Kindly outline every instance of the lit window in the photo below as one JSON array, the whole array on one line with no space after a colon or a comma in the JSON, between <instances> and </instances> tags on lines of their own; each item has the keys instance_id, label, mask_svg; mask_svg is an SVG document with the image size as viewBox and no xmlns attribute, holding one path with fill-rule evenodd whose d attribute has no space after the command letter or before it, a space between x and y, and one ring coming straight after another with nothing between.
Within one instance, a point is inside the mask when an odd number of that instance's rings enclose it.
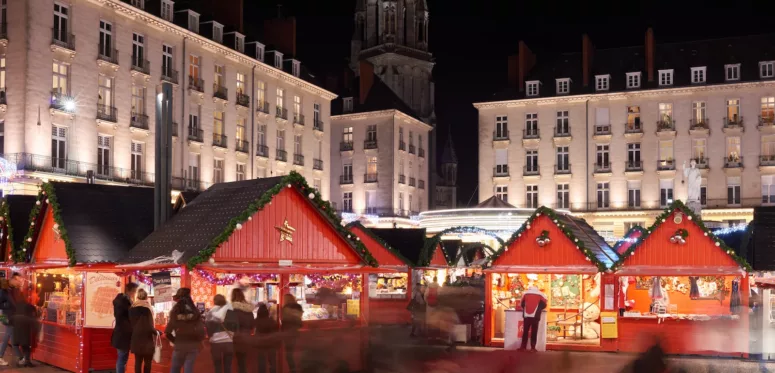
<instances>
[{"instance_id":1,"label":"lit window","mask_svg":"<svg viewBox=\"0 0 775 373\"><path fill-rule=\"evenodd\" d=\"M560 79L556 79L557 90L557 94L568 94L569 92L570 80L569 78L564 78Z\"/></svg>"},{"instance_id":2,"label":"lit window","mask_svg":"<svg viewBox=\"0 0 775 373\"><path fill-rule=\"evenodd\" d=\"M692 84L696 84L705 83L706 81L706 67L695 67L691 68L691 80Z\"/></svg>"},{"instance_id":3,"label":"lit window","mask_svg":"<svg viewBox=\"0 0 775 373\"><path fill-rule=\"evenodd\" d=\"M610 75L600 75L596 76L596 90L599 91L607 91L609 90L610 80Z\"/></svg>"},{"instance_id":4,"label":"lit window","mask_svg":"<svg viewBox=\"0 0 775 373\"><path fill-rule=\"evenodd\" d=\"M775 61L763 61L765 62L760 62L760 77L763 78L771 78L775 76Z\"/></svg>"},{"instance_id":5,"label":"lit window","mask_svg":"<svg viewBox=\"0 0 775 373\"><path fill-rule=\"evenodd\" d=\"M671 69L669 70L660 70L658 71L659 77L659 85L662 86L669 86L673 84L673 70Z\"/></svg>"},{"instance_id":6,"label":"lit window","mask_svg":"<svg viewBox=\"0 0 775 373\"><path fill-rule=\"evenodd\" d=\"M725 65L725 80L728 81L736 81L740 80L740 64L727 64L729 65Z\"/></svg>"},{"instance_id":7,"label":"lit window","mask_svg":"<svg viewBox=\"0 0 775 373\"><path fill-rule=\"evenodd\" d=\"M627 83L627 88L629 89L640 88L641 84L641 72L629 72L631 73L626 73Z\"/></svg>"},{"instance_id":8,"label":"lit window","mask_svg":"<svg viewBox=\"0 0 775 373\"><path fill-rule=\"evenodd\" d=\"M663 179L659 181L660 187L660 207L664 208L670 205L673 201L674 189L673 190L674 185L674 181L671 179Z\"/></svg>"},{"instance_id":9,"label":"lit window","mask_svg":"<svg viewBox=\"0 0 775 373\"><path fill-rule=\"evenodd\" d=\"M537 81L530 81L526 82L526 87L527 93L525 94L529 97L538 96L539 94L539 82Z\"/></svg>"}]
</instances>

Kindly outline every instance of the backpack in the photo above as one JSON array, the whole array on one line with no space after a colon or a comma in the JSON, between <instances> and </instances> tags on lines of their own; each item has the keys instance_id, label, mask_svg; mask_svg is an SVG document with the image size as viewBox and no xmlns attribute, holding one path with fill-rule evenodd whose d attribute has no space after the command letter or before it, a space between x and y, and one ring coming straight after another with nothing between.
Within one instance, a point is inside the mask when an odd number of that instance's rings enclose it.
<instances>
[{"instance_id":1,"label":"backpack","mask_svg":"<svg viewBox=\"0 0 775 373\"><path fill-rule=\"evenodd\" d=\"M437 306L438 302L438 287L429 287L428 295L426 301L426 303L432 307L433 307Z\"/></svg>"}]
</instances>

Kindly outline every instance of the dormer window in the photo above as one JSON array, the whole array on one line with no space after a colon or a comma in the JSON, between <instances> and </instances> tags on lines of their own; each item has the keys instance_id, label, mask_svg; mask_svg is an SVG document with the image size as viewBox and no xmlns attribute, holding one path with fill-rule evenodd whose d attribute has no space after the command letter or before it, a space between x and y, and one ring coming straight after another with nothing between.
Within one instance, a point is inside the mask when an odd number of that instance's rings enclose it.
<instances>
[{"instance_id":1,"label":"dormer window","mask_svg":"<svg viewBox=\"0 0 775 373\"><path fill-rule=\"evenodd\" d=\"M196 13L192 11L188 11L188 30L193 32L195 33L199 33L199 14Z\"/></svg>"},{"instance_id":2,"label":"dormer window","mask_svg":"<svg viewBox=\"0 0 775 373\"><path fill-rule=\"evenodd\" d=\"M524 84L526 84L526 96L531 97L538 96L539 94L539 81L528 81Z\"/></svg>"},{"instance_id":3,"label":"dormer window","mask_svg":"<svg viewBox=\"0 0 775 373\"><path fill-rule=\"evenodd\" d=\"M265 47L263 44L257 43L256 44L256 59L263 62L264 61Z\"/></svg>"},{"instance_id":4,"label":"dormer window","mask_svg":"<svg viewBox=\"0 0 775 373\"><path fill-rule=\"evenodd\" d=\"M274 54L274 67L280 69L282 69L283 59L283 54L279 52L275 51Z\"/></svg>"},{"instance_id":5,"label":"dormer window","mask_svg":"<svg viewBox=\"0 0 775 373\"><path fill-rule=\"evenodd\" d=\"M243 53L244 53L244 36L237 34L235 36L235 49L240 52Z\"/></svg>"},{"instance_id":6,"label":"dormer window","mask_svg":"<svg viewBox=\"0 0 775 373\"><path fill-rule=\"evenodd\" d=\"M725 80L728 81L736 81L740 80L740 64L728 64L726 65L725 66Z\"/></svg>"},{"instance_id":7,"label":"dormer window","mask_svg":"<svg viewBox=\"0 0 775 373\"><path fill-rule=\"evenodd\" d=\"M294 77L299 77L300 75L300 61L294 60L292 60L292 75L296 76Z\"/></svg>"},{"instance_id":8,"label":"dormer window","mask_svg":"<svg viewBox=\"0 0 775 373\"><path fill-rule=\"evenodd\" d=\"M660 70L658 71L659 77L659 86L671 86L673 83L673 71L674 70L671 69L667 70Z\"/></svg>"},{"instance_id":9,"label":"dormer window","mask_svg":"<svg viewBox=\"0 0 775 373\"><path fill-rule=\"evenodd\" d=\"M705 83L706 81L706 67L704 66L702 67L695 67L691 68L691 83L694 84L698 84Z\"/></svg>"},{"instance_id":10,"label":"dormer window","mask_svg":"<svg viewBox=\"0 0 775 373\"><path fill-rule=\"evenodd\" d=\"M771 78L775 77L775 61L763 61L759 63L760 67L760 78Z\"/></svg>"},{"instance_id":11,"label":"dormer window","mask_svg":"<svg viewBox=\"0 0 775 373\"><path fill-rule=\"evenodd\" d=\"M216 23L218 22L213 22L212 39L218 43L222 43L223 41L223 25Z\"/></svg>"},{"instance_id":12,"label":"dormer window","mask_svg":"<svg viewBox=\"0 0 775 373\"><path fill-rule=\"evenodd\" d=\"M172 22L173 21L174 3L173 1L169 0L161 0L161 7L160 14L162 19Z\"/></svg>"},{"instance_id":13,"label":"dormer window","mask_svg":"<svg viewBox=\"0 0 775 373\"><path fill-rule=\"evenodd\" d=\"M353 98L351 97L347 97L343 98L343 112L345 113L349 113L353 111Z\"/></svg>"},{"instance_id":14,"label":"dormer window","mask_svg":"<svg viewBox=\"0 0 775 373\"><path fill-rule=\"evenodd\" d=\"M596 90L599 91L607 91L609 90L610 82L610 75L598 75L595 77L596 81Z\"/></svg>"},{"instance_id":15,"label":"dormer window","mask_svg":"<svg viewBox=\"0 0 775 373\"><path fill-rule=\"evenodd\" d=\"M627 89L633 89L640 88L641 84L641 72L628 72L630 73L626 73L627 85Z\"/></svg>"},{"instance_id":16,"label":"dormer window","mask_svg":"<svg viewBox=\"0 0 775 373\"><path fill-rule=\"evenodd\" d=\"M142 10L144 10L144 4L145 0L131 0L130 3L133 6Z\"/></svg>"},{"instance_id":17,"label":"dormer window","mask_svg":"<svg viewBox=\"0 0 775 373\"><path fill-rule=\"evenodd\" d=\"M567 94L569 93L570 82L570 78L563 78L559 79L556 79L556 84L557 88L556 90L558 95Z\"/></svg>"}]
</instances>

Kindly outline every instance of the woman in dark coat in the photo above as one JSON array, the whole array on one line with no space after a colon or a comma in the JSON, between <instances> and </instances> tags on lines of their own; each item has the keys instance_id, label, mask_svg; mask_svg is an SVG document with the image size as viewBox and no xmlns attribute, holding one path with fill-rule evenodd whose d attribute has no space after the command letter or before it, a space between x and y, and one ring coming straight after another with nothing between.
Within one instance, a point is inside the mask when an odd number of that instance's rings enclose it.
<instances>
[{"instance_id":1,"label":"woman in dark coat","mask_svg":"<svg viewBox=\"0 0 775 373\"><path fill-rule=\"evenodd\" d=\"M258 369L259 373L266 373L267 361L269 366L269 373L277 373L277 342L274 338L278 329L277 321L270 317L269 309L265 304L261 304L258 308L256 322L256 330L258 353Z\"/></svg>"},{"instance_id":2,"label":"woman in dark coat","mask_svg":"<svg viewBox=\"0 0 775 373\"><path fill-rule=\"evenodd\" d=\"M135 354L135 373L150 373L152 361L155 350L155 338L158 334L154 325L153 309L147 299L147 292L141 288L136 295L137 299L133 304L129 311L129 315L132 331L130 345L130 351Z\"/></svg>"},{"instance_id":3,"label":"woman in dark coat","mask_svg":"<svg viewBox=\"0 0 775 373\"><path fill-rule=\"evenodd\" d=\"M298 337L298 331L302 326L303 308L297 302L295 297L291 294L285 294L283 298L284 305L282 309L281 318L282 323L281 325L284 336L285 354L290 373L297 373L295 356L296 344Z\"/></svg>"},{"instance_id":4,"label":"woman in dark coat","mask_svg":"<svg viewBox=\"0 0 775 373\"><path fill-rule=\"evenodd\" d=\"M13 334L13 340L14 346L18 346L22 352L22 356L18 366L29 367L33 366L31 362L31 352L33 347L36 343L39 330L39 326L37 308L22 297L18 302L15 314L12 316Z\"/></svg>"},{"instance_id":5,"label":"woman in dark coat","mask_svg":"<svg viewBox=\"0 0 775 373\"><path fill-rule=\"evenodd\" d=\"M234 335L234 349L239 373L247 373L247 366L246 359L247 355L253 348L250 343L255 323L253 312L254 306L246 301L243 291L238 288L232 289L231 302L232 310L228 312L235 316L239 326Z\"/></svg>"},{"instance_id":6,"label":"woman in dark coat","mask_svg":"<svg viewBox=\"0 0 775 373\"><path fill-rule=\"evenodd\" d=\"M166 337L174 346L170 372L173 373L179 373L183 369L185 373L193 373L197 355L200 351L201 345L205 335L204 321L200 312L192 300L190 288L179 288L173 299L176 303L170 312L168 323L164 333Z\"/></svg>"}]
</instances>

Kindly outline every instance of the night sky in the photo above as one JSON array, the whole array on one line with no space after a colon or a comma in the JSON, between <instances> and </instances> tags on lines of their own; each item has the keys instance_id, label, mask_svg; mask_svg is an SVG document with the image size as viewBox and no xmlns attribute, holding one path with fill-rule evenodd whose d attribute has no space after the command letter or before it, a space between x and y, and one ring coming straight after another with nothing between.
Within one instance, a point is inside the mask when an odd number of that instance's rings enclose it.
<instances>
[{"instance_id":1,"label":"night sky","mask_svg":"<svg viewBox=\"0 0 775 373\"><path fill-rule=\"evenodd\" d=\"M597 49L636 45L642 45L646 28L653 26L657 43L775 32L775 1L743 1L711 2L675 0L671 1L563 1L539 0L525 1L503 0L427 0L430 12L429 47L435 58L434 79L436 83L436 109L438 120L438 154L451 129L459 160L458 199L464 205L477 203L478 152L477 133L477 113L471 103L487 100L492 93L501 90L506 84L508 55L516 53L518 40L524 40L538 58L560 52L577 52L581 50L581 34L588 33ZM277 3L283 3L282 14L297 17L297 53L300 60L314 71L328 71L344 65L350 53L350 40L352 35L355 0L245 0L246 19L259 21L277 16Z\"/></svg>"}]
</instances>

